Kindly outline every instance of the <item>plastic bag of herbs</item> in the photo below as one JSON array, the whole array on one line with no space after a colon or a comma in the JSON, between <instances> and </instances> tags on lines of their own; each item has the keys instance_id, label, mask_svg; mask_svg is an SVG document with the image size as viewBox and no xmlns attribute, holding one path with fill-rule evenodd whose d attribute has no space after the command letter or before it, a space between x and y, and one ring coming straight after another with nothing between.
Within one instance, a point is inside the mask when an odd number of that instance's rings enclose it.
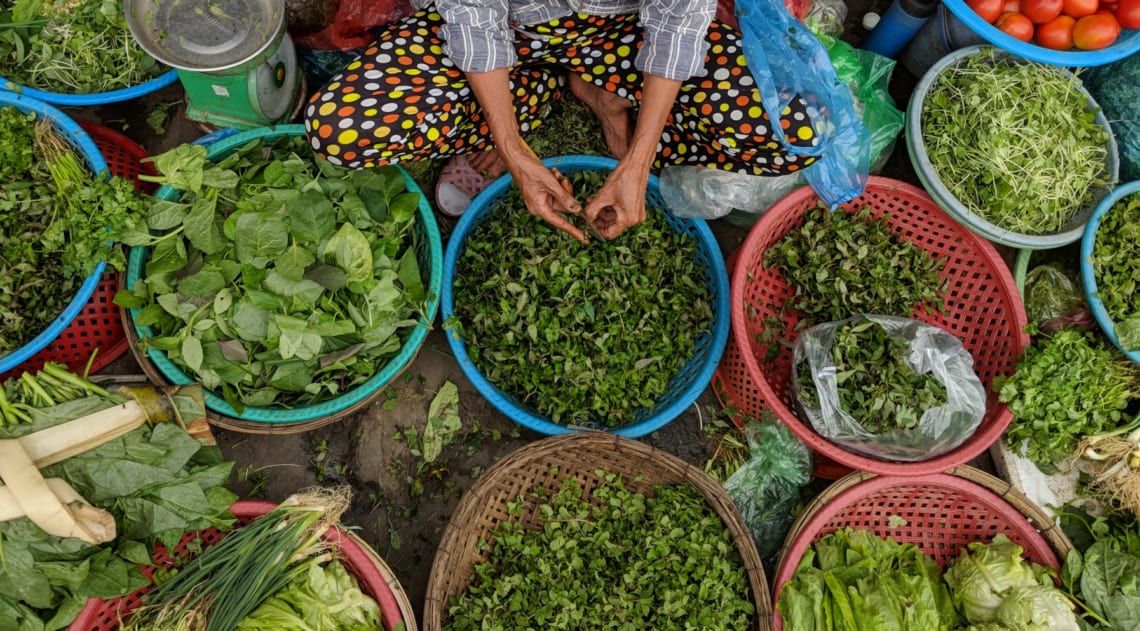
<instances>
[{"instance_id":1,"label":"plastic bag of herbs","mask_svg":"<svg viewBox=\"0 0 1140 631\"><path fill-rule=\"evenodd\" d=\"M414 228L420 195L408 192L401 172L394 168L347 171L314 156L301 137L268 142L256 141L209 165L204 147L185 145L154 159L162 182L187 193L178 201L155 201L146 219L152 234L138 233L124 239L131 245L151 247L141 281L115 298L118 305L139 309L134 323L151 327L154 334L142 344L161 351L210 390L221 393L233 408L310 405L329 400L365 382L401 349L409 330L418 323L427 294L416 255Z\"/></svg>"},{"instance_id":2,"label":"plastic bag of herbs","mask_svg":"<svg viewBox=\"0 0 1140 631\"><path fill-rule=\"evenodd\" d=\"M872 457L902 461L923 461L952 450L973 435L985 413L986 391L973 369L973 359L957 338L942 329L912 319L890 316L865 315L812 327L798 339L794 348L793 393L800 408L815 430L828 440Z\"/></svg>"},{"instance_id":3,"label":"plastic bag of herbs","mask_svg":"<svg viewBox=\"0 0 1140 631\"><path fill-rule=\"evenodd\" d=\"M228 510L236 497L222 486L229 479L232 463L224 461L218 449L190 435L187 430L205 424L205 410L200 385L160 393L151 386L116 386L107 390L54 364L47 364L41 372L7 380L0 388L0 442L5 450L0 472L7 485L0 487L0 629L48 631L66 628L90 598L120 598L150 583L138 567L151 564L151 547L156 541L172 547L187 532L213 527L226 528L233 522ZM60 508L52 513L34 507L54 504Z\"/></svg>"}]
</instances>

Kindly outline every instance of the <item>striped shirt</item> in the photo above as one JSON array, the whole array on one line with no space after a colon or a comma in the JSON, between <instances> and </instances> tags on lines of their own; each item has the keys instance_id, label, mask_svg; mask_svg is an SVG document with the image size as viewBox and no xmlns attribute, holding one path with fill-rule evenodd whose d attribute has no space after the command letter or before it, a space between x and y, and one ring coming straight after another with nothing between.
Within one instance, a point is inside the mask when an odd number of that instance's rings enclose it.
<instances>
[{"instance_id":1,"label":"striped shirt","mask_svg":"<svg viewBox=\"0 0 1140 631\"><path fill-rule=\"evenodd\" d=\"M640 72L675 80L685 80L702 72L708 45L706 41L707 29L716 11L716 0L414 0L413 5L420 9L434 5L446 23L442 30L447 56L463 72L483 72L512 67L515 63L514 30L531 39L537 37L524 31L526 27L578 13L599 16L637 13L644 28L644 45L637 54L635 65Z\"/></svg>"}]
</instances>

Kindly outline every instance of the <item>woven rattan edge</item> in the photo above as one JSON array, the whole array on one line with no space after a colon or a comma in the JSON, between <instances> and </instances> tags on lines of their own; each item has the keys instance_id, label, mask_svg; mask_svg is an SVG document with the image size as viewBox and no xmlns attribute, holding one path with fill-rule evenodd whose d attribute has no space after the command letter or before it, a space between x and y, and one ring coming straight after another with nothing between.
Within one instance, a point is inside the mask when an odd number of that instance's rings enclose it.
<instances>
[{"instance_id":1,"label":"woven rattan edge","mask_svg":"<svg viewBox=\"0 0 1140 631\"><path fill-rule=\"evenodd\" d=\"M760 631L771 631L773 623L771 599L762 564L751 535L731 500L722 487L697 468L668 453L642 443L603 432L583 432L543 439L517 450L487 470L462 498L444 532L435 556L425 598L423 629L433 631L442 629L448 600L462 590L470 573L464 574L461 581L456 581L455 569L461 563L469 566L471 555L464 553L477 542L474 532L479 526L491 495L510 479L510 473L549 456L560 457L571 467L575 461L570 457L575 450L598 449L624 455L631 460L653 465L657 477L669 477L680 483L691 484L697 489L721 519L730 533L747 575L756 611L754 628ZM647 470L647 477L654 475Z\"/></svg>"}]
</instances>

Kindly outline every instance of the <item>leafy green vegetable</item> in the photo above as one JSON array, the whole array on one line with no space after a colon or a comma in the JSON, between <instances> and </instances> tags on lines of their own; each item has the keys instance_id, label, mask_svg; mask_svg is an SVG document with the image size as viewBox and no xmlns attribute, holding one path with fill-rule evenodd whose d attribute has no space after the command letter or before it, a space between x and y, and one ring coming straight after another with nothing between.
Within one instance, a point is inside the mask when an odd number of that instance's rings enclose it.
<instances>
[{"instance_id":1,"label":"leafy green vegetable","mask_svg":"<svg viewBox=\"0 0 1140 631\"><path fill-rule=\"evenodd\" d=\"M1103 218L1097 231L1093 254L1091 258L1096 278L1098 294L1114 324L1115 332L1121 347L1127 350L1140 350L1140 194L1134 194L1116 203Z\"/></svg>"},{"instance_id":2,"label":"leafy green vegetable","mask_svg":"<svg viewBox=\"0 0 1140 631\"><path fill-rule=\"evenodd\" d=\"M725 525L692 486L657 486L650 497L627 489L617 475L605 474L605 482L593 487L586 499L578 482L568 478L553 496L541 488L534 492L538 502L536 513L544 523L539 527L525 530L517 520L504 521L482 545L491 549L489 558L475 565L468 589L448 603L450 617L444 628L457 631L477 629L701 629L714 630L751 628L756 610L750 601L747 577ZM509 508L516 518L523 513L522 498Z\"/></svg>"},{"instance_id":3,"label":"leafy green vegetable","mask_svg":"<svg viewBox=\"0 0 1140 631\"><path fill-rule=\"evenodd\" d=\"M1078 507L1066 506L1060 512L1061 523L1076 548L1066 557L1062 575L1065 587L1082 602L1086 621L1085 628L1097 631L1122 631L1140 628L1140 522L1131 514L1112 514L1094 519Z\"/></svg>"},{"instance_id":4,"label":"leafy green vegetable","mask_svg":"<svg viewBox=\"0 0 1140 631\"><path fill-rule=\"evenodd\" d=\"M1027 562L1022 557L1024 549L1010 541L1004 534L999 534L989 543L974 542L970 544L947 566L944 577L951 589L954 602L967 621L974 624L998 622L998 611L1017 589L1044 586L1053 587L1048 568ZM1031 599L1033 595L1020 595L1024 599Z\"/></svg>"},{"instance_id":5,"label":"leafy green vegetable","mask_svg":"<svg viewBox=\"0 0 1140 631\"><path fill-rule=\"evenodd\" d=\"M456 384L446 380L430 404L427 419L422 438L422 458L425 463L430 463L435 461L445 447L462 427L462 423L459 413L459 396Z\"/></svg>"},{"instance_id":6,"label":"leafy green vegetable","mask_svg":"<svg viewBox=\"0 0 1140 631\"><path fill-rule=\"evenodd\" d=\"M1008 629L1020 631L1082 631L1073 610L1074 605L1063 592L1051 586L1036 585L1019 587L1011 590L996 611L996 622Z\"/></svg>"},{"instance_id":7,"label":"leafy green vegetable","mask_svg":"<svg viewBox=\"0 0 1140 631\"><path fill-rule=\"evenodd\" d=\"M904 340L889 336L882 326L870 320L857 318L840 326L835 332L829 354L835 368L840 407L870 433L881 434L899 430L916 429L926 410L947 405L947 389L932 372L917 373L907 359L910 345ZM810 362L802 361L797 364L799 389L797 396L813 407L820 407L819 395L814 382Z\"/></svg>"},{"instance_id":8,"label":"leafy green vegetable","mask_svg":"<svg viewBox=\"0 0 1140 631\"><path fill-rule=\"evenodd\" d=\"M454 286L457 334L462 338L475 365L496 386L557 423L614 427L630 424L669 391L669 382L692 356L696 340L712 323L711 295L695 255L696 241L671 229L658 209L649 209L648 220L612 242L596 242L583 246L528 213L516 188L470 233L458 262ZM574 174L570 179L581 197L597 192L606 174L600 171Z\"/></svg>"},{"instance_id":9,"label":"leafy green vegetable","mask_svg":"<svg viewBox=\"0 0 1140 631\"><path fill-rule=\"evenodd\" d=\"M128 29L122 0L13 0L0 13L0 74L20 84L44 90L80 93L109 91L139 84L159 74L163 69L156 61L141 49Z\"/></svg>"},{"instance_id":10,"label":"leafy green vegetable","mask_svg":"<svg viewBox=\"0 0 1140 631\"><path fill-rule=\"evenodd\" d=\"M129 182L115 178L107 180L92 175L64 139L59 138L49 123L10 107L0 107L0 196L0 357L7 354L38 335L51 321L57 318L99 262L105 261L122 270L126 261L114 242L120 232L143 207Z\"/></svg>"},{"instance_id":11,"label":"leafy green vegetable","mask_svg":"<svg viewBox=\"0 0 1140 631\"><path fill-rule=\"evenodd\" d=\"M1140 372L1114 349L1090 334L1069 327L1048 338L1036 340L1019 361L1012 377L999 377L994 380L994 388L1001 401L1008 404L1015 418L1004 439L1042 467L1052 467L1072 455L1081 436L1099 434L1112 429L1126 419L1125 411L1131 401L1140 395Z\"/></svg>"},{"instance_id":12,"label":"leafy green vegetable","mask_svg":"<svg viewBox=\"0 0 1140 631\"><path fill-rule=\"evenodd\" d=\"M1089 101L1080 88L1080 80L1061 68L999 57L991 52L971 56L938 76L924 100L921 118L922 134L929 159L942 183L969 211L1002 228L1024 234L1052 234L1064 229L1093 201L1097 190L1107 186L1107 131L1095 121L1096 111L1087 111Z\"/></svg>"},{"instance_id":13,"label":"leafy green vegetable","mask_svg":"<svg viewBox=\"0 0 1140 631\"><path fill-rule=\"evenodd\" d=\"M216 447L207 448L173 423L144 427L41 471L45 478L60 477L95 506L108 510L115 518L118 536L113 546L93 546L76 539L65 539L46 534L25 517L0 524L0 629L65 629L89 597L119 597L148 584L137 566L149 562L149 545L158 540L172 547L185 532L212 527L227 528L233 521L227 510L236 497L221 486L228 480L232 464L224 461ZM15 438L121 404L126 399L90 386L103 394L77 393L50 406L26 408L30 422L0 427L0 439ZM9 380L4 386L14 404L24 405L19 380Z\"/></svg>"},{"instance_id":14,"label":"leafy green vegetable","mask_svg":"<svg viewBox=\"0 0 1140 631\"><path fill-rule=\"evenodd\" d=\"M328 400L366 381L402 348L402 338L416 325L427 296L416 257L413 231L418 195L406 193L403 177L397 168L344 171L313 157L301 137L270 145L254 142L210 166L201 147L183 146L154 159L164 177L154 179L188 191L179 202L155 202L147 217L148 228L163 234L154 237L141 230L125 238L132 245L151 245L143 281L116 296L116 304L139 309L135 322L152 327L154 334L143 344L162 351L236 408L305 405Z\"/></svg>"},{"instance_id":15,"label":"leafy green vegetable","mask_svg":"<svg viewBox=\"0 0 1140 631\"><path fill-rule=\"evenodd\" d=\"M235 631L279 631L285 629L293 631L374 631L382 628L380 608L375 601L361 591L356 581L338 560L334 559L325 564L312 561L306 571L298 574L289 585L267 600L237 626Z\"/></svg>"},{"instance_id":16,"label":"leafy green vegetable","mask_svg":"<svg viewBox=\"0 0 1140 631\"><path fill-rule=\"evenodd\" d=\"M867 531L846 528L818 539L804 554L791 581L781 589L777 606L784 628L790 631L824 631L839 630L884 631L907 629L930 631L950 631L958 627L959 618L937 564L912 544L900 544L888 539L882 539Z\"/></svg>"},{"instance_id":17,"label":"leafy green vegetable","mask_svg":"<svg viewBox=\"0 0 1140 631\"><path fill-rule=\"evenodd\" d=\"M1037 266L1027 274L1025 281L1025 305L1030 324L1039 327L1051 320L1066 316L1083 307L1085 303L1081 288L1058 262Z\"/></svg>"},{"instance_id":18,"label":"leafy green vegetable","mask_svg":"<svg viewBox=\"0 0 1140 631\"><path fill-rule=\"evenodd\" d=\"M921 305L936 309L942 309L944 284L940 277L944 264L913 244L894 235L883 218L874 219L868 207L852 213L829 210L821 206L805 213L804 223L791 231L777 244L764 253L764 266L779 269L795 292L788 305L803 313L802 326L840 320L859 314L871 314L908 316Z\"/></svg>"}]
</instances>

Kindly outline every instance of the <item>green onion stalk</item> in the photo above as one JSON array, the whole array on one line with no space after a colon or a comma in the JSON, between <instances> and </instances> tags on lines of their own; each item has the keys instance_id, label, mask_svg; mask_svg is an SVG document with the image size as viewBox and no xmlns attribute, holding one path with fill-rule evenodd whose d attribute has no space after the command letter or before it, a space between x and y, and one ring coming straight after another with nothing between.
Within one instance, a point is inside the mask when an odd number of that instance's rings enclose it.
<instances>
[{"instance_id":1,"label":"green onion stalk","mask_svg":"<svg viewBox=\"0 0 1140 631\"><path fill-rule=\"evenodd\" d=\"M90 396L95 396L108 399L114 397L108 391L84 378L74 374L60 364L46 363L38 373L26 372L19 377L8 380L0 388L0 426L32 422L31 412L35 409L49 407Z\"/></svg>"},{"instance_id":2,"label":"green onion stalk","mask_svg":"<svg viewBox=\"0 0 1140 631\"><path fill-rule=\"evenodd\" d=\"M1133 421L1114 430L1083 438L1078 447L1077 454L1082 468L1091 475L1087 487L1092 491L1103 495L1121 507L1131 511L1140 518L1140 414Z\"/></svg>"},{"instance_id":3,"label":"green onion stalk","mask_svg":"<svg viewBox=\"0 0 1140 631\"><path fill-rule=\"evenodd\" d=\"M144 597L143 606L120 627L124 631L231 631L265 601L286 587L316 560L324 558L330 547L321 538L328 528L337 524L350 503L350 493L346 486L335 489L309 489L291 497L268 514L227 535L218 543L207 548Z\"/></svg>"}]
</instances>

